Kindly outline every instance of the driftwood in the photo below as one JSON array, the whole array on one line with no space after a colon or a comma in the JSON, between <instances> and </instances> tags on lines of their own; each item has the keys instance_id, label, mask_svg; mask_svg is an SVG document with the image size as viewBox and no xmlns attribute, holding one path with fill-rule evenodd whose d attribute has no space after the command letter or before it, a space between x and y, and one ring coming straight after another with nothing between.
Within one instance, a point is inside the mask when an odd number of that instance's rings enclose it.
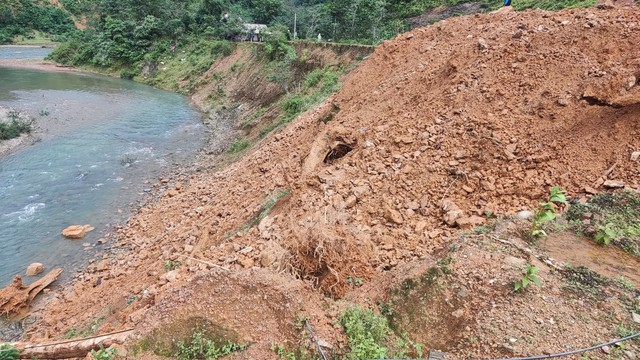
<instances>
[{"instance_id":1,"label":"driftwood","mask_svg":"<svg viewBox=\"0 0 640 360\"><path fill-rule=\"evenodd\" d=\"M129 336L133 333L133 329L87 338L63 341L54 343L31 345L30 344L16 343L11 344L20 352L20 359L60 359L83 358L93 350L98 351L101 347L105 349L115 344L121 344L125 342Z\"/></svg>"},{"instance_id":2,"label":"driftwood","mask_svg":"<svg viewBox=\"0 0 640 360\"><path fill-rule=\"evenodd\" d=\"M28 286L24 286L20 275L15 276L12 284L0 290L0 315L9 316L17 315L21 311L27 309L36 296L48 286L57 279L63 270L58 268L51 271L41 279Z\"/></svg>"}]
</instances>

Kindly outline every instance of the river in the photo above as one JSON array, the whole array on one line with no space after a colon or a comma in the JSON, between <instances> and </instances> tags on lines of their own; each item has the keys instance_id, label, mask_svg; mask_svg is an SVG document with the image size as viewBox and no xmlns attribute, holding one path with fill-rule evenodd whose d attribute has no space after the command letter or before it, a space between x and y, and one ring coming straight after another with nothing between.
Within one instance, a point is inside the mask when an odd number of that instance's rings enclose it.
<instances>
[{"instance_id":1,"label":"river","mask_svg":"<svg viewBox=\"0 0 640 360\"><path fill-rule=\"evenodd\" d=\"M170 173L192 160L205 141L206 129L201 123L201 114L191 107L187 98L130 81L80 73L50 72L0 67L0 106L10 107L29 114L35 118L39 129L36 141L0 159L0 287L7 285L15 274L22 274L26 284L36 279L24 276L25 269L32 262L42 262L48 270L63 266L67 278L103 248L97 241L130 215L129 206L149 192L160 176ZM47 51L33 48L0 47L0 58L22 58L46 56ZM59 235L62 229L73 224L90 224L96 228L81 240L68 240Z\"/></svg>"}]
</instances>

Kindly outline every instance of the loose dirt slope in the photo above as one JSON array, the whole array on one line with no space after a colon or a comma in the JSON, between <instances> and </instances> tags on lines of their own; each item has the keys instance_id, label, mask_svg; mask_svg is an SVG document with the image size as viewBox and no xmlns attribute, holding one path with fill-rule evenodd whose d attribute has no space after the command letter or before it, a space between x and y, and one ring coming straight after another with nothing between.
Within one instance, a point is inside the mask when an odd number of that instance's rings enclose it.
<instances>
[{"instance_id":1,"label":"loose dirt slope","mask_svg":"<svg viewBox=\"0 0 640 360\"><path fill-rule=\"evenodd\" d=\"M163 325L172 314L204 312L252 344L252 358L273 358L267 347L292 331L292 326L279 318L293 316L292 305L311 318L321 334L336 333L329 318L317 310L323 294L338 299L350 289L349 278L373 283L386 272L402 274L406 265L429 260L431 254L446 246L459 229L483 223L483 213L510 214L537 204L554 184L576 196L588 186L599 190L605 180L618 180L638 190L638 164L629 160L631 152L640 150L640 49L640 15L636 8L515 13L505 12L451 19L405 34L381 45L361 67L352 73L341 92L321 106L305 114L242 159L220 172L178 177L167 184L166 196L144 209L119 232L118 249L80 277L75 288L57 296L41 314L42 320L30 330L31 338L61 336L66 330L99 324L103 331L137 325L143 334ZM253 313L264 316L265 329L256 332L251 324ZM237 304L246 304L251 313L243 320ZM168 274L164 265L177 261L183 265ZM507 286L501 292L485 292L485 296L505 295ZM263 303L254 298L256 293L266 293ZM282 309L265 300L276 299Z\"/></svg>"}]
</instances>

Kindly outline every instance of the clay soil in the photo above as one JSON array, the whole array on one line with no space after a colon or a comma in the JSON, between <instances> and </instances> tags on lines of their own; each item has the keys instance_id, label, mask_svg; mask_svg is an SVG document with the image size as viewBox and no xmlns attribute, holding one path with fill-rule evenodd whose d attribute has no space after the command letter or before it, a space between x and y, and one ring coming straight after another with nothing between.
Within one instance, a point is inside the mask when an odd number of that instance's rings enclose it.
<instances>
[{"instance_id":1,"label":"clay soil","mask_svg":"<svg viewBox=\"0 0 640 360\"><path fill-rule=\"evenodd\" d=\"M63 337L74 331L104 332L135 327L138 336L129 345L161 343L194 321L204 321L227 337L251 344L244 356L253 359L275 359L271 343L295 348L299 339L299 319L308 318L317 335L340 351L346 344L335 317L347 302L395 304L394 320L414 341L449 352L452 358L515 356L567 351L619 336L621 326L633 329L629 306L629 291L562 271L539 260L545 253L518 238L520 224L506 221L490 235L464 236L461 231L487 225L487 212L502 217L536 206L556 184L577 200L589 192L606 191L605 182L615 180L631 191L639 190L640 163L629 160L632 152L640 150L640 12L635 8L588 9L553 11L500 12L449 19L385 42L349 76L340 92L257 145L236 162L219 171L182 174L156 183L160 195L118 230L112 249L102 255L67 289L53 293L24 338L31 341ZM527 261L540 267L543 284L523 294L513 294L512 287ZM607 357L600 351L593 358Z\"/></svg>"}]
</instances>

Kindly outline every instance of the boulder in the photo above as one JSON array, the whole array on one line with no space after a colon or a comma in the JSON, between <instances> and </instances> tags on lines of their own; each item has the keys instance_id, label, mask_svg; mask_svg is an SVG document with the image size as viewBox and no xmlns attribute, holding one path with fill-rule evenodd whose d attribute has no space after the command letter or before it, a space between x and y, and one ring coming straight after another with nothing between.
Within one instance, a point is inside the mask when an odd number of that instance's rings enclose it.
<instances>
[{"instance_id":1,"label":"boulder","mask_svg":"<svg viewBox=\"0 0 640 360\"><path fill-rule=\"evenodd\" d=\"M29 265L26 271L26 275L29 276L35 276L43 272L44 270L44 265L41 263L33 263Z\"/></svg>"},{"instance_id":2,"label":"boulder","mask_svg":"<svg viewBox=\"0 0 640 360\"><path fill-rule=\"evenodd\" d=\"M64 229L61 234L65 237L71 239L82 239L85 235L86 233L95 229L92 226L88 225L73 225Z\"/></svg>"}]
</instances>

